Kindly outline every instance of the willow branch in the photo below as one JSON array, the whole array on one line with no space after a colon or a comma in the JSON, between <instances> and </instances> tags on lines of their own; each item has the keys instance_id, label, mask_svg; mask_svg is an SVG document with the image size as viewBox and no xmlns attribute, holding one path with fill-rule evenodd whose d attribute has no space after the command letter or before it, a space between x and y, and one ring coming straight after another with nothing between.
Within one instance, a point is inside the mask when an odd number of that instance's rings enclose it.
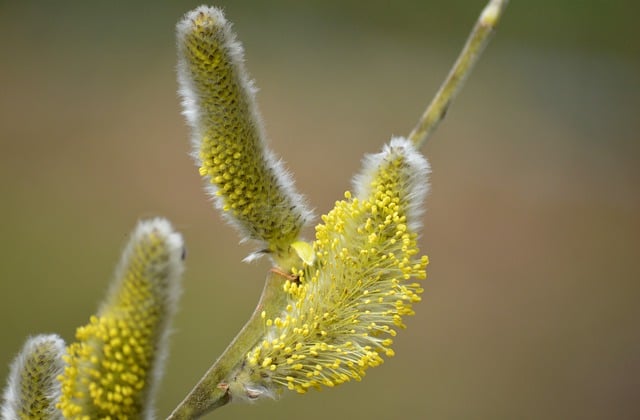
<instances>
[{"instance_id":1,"label":"willow branch","mask_svg":"<svg viewBox=\"0 0 640 420\"><path fill-rule=\"evenodd\" d=\"M488 42L506 7L508 0L490 0L481 13L462 51L436 95L409 136L409 140L419 148L424 145L429 137L443 119L452 101L460 90Z\"/></svg>"},{"instance_id":2,"label":"willow branch","mask_svg":"<svg viewBox=\"0 0 640 420\"><path fill-rule=\"evenodd\" d=\"M268 276L259 302L254 312L243 328L223 353L184 399L174 410L166 420L177 420L196 419L214 410L227 404L231 399L227 387L230 374L245 361L246 355L262 336L264 331L262 315L263 311L270 313L276 313L280 311L285 297L283 290L283 276L276 271L271 271Z\"/></svg>"}]
</instances>

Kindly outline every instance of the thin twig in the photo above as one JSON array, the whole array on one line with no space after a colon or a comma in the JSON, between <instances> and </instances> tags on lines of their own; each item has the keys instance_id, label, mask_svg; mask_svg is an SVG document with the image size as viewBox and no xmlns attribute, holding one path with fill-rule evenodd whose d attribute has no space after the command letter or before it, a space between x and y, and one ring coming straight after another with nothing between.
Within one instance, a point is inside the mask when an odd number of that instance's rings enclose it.
<instances>
[{"instance_id":1,"label":"thin twig","mask_svg":"<svg viewBox=\"0 0 640 420\"><path fill-rule=\"evenodd\" d=\"M261 315L263 311L270 313L277 313L282 309L285 294L282 287L283 279L281 274L272 270L267 277L260 300L253 314L240 332L224 352L205 374L202 378L166 420L177 420L196 419L216 409L225 405L231 400L231 396L225 386L229 376L245 360L245 356L263 335L263 320Z\"/></svg>"},{"instance_id":2,"label":"thin twig","mask_svg":"<svg viewBox=\"0 0 640 420\"><path fill-rule=\"evenodd\" d=\"M482 12L468 38L466 43L457 60L434 98L409 136L409 140L413 142L418 148L424 145L429 136L443 119L451 103L463 85L489 40L509 0L490 0Z\"/></svg>"}]
</instances>

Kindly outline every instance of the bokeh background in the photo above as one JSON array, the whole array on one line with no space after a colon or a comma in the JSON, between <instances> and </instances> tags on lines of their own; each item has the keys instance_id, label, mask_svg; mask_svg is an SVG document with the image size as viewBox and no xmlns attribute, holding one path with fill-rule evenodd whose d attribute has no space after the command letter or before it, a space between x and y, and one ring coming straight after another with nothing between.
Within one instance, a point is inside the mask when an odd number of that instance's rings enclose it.
<instances>
[{"instance_id":1,"label":"bokeh background","mask_svg":"<svg viewBox=\"0 0 640 420\"><path fill-rule=\"evenodd\" d=\"M424 150L434 168L421 246L431 258L424 299L396 342L397 356L370 372L363 382L256 405L231 405L210 416L232 419L470 419L640 419L640 53L639 6L634 1L512 1L497 34L446 119ZM139 218L166 215L184 235L188 246L187 272L166 374L158 400L159 418L168 414L225 347L253 309L268 265L265 260L248 266L240 261L251 250L222 222L203 193L197 171L189 156L188 134L176 96L174 22L200 2L187 1L101 2L1 2L0 10L0 266L0 378L5 379L9 362L30 333L58 332L68 341L98 306L128 234ZM390 136L407 134L437 89L485 1L443 0L263 2L220 0L246 48L248 67L261 89L258 98L273 148L282 156L319 215L328 211L349 185L364 152L376 152Z\"/></svg>"}]
</instances>

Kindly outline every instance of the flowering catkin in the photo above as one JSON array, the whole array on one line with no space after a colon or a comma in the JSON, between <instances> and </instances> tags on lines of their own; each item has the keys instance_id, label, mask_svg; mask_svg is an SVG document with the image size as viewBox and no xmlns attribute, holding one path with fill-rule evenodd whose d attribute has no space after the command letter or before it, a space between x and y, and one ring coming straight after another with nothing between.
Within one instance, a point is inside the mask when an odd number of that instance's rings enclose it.
<instances>
[{"instance_id":1,"label":"flowering catkin","mask_svg":"<svg viewBox=\"0 0 640 420\"><path fill-rule=\"evenodd\" d=\"M293 182L281 163L266 146L265 135L255 101L255 89L244 68L243 50L222 13L218 9L202 6L184 16L177 26L178 62L178 77L185 115L192 132L193 154L199 166L199 172L208 182L209 190L226 219L238 228L245 239L258 240L263 248L248 258L253 258L263 252L270 254L276 264L287 270L291 244L297 241L301 229L311 216L300 195L294 189Z\"/></svg>"},{"instance_id":2,"label":"flowering catkin","mask_svg":"<svg viewBox=\"0 0 640 420\"><path fill-rule=\"evenodd\" d=\"M8 379L8 383L4 393L1 415L3 420L27 419L32 420L49 420L62 418L61 414L56 407L56 401L60 394L60 385L56 377L62 373L64 367L63 356L65 348L64 341L58 335L39 335L28 339L23 348L12 364Z\"/></svg>"},{"instance_id":3,"label":"flowering catkin","mask_svg":"<svg viewBox=\"0 0 640 420\"><path fill-rule=\"evenodd\" d=\"M426 277L427 256L418 256L417 238L420 221L420 210L427 188L428 163L406 139L395 138L380 153L366 158L364 172L355 179L358 198L345 193L345 200L339 201L316 228L316 239L313 244L315 263L292 270L298 278L286 280L283 287L288 296L288 304L282 313L271 314L263 313L265 333L263 339L247 355L246 361L234 375L229 387L232 397L253 399L264 396L275 396L283 387L302 393L313 387L338 385L352 379L360 380L368 368L377 366L383 362L382 356L394 355L391 345L398 328L404 328L403 317L414 313L411 305L420 300L422 286L416 281Z\"/></svg>"},{"instance_id":4,"label":"flowering catkin","mask_svg":"<svg viewBox=\"0 0 640 420\"><path fill-rule=\"evenodd\" d=\"M152 398L161 373L161 366L167 350L167 338L169 323L175 311L180 290L180 277L183 270L183 246L182 237L174 231L168 221L161 219L140 222L124 252L108 297L96 315L92 316L88 325L78 328L75 336L78 341L69 345L65 359L67 365L61 377L62 393L58 406L65 418L82 419L107 418L152 418Z\"/></svg>"}]
</instances>

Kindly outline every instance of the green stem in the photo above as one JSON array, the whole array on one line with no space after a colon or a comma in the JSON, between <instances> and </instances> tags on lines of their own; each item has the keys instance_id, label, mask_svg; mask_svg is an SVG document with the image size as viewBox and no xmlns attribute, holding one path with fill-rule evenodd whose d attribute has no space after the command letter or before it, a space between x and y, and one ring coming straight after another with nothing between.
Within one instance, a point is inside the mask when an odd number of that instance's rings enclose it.
<instances>
[{"instance_id":1,"label":"green stem","mask_svg":"<svg viewBox=\"0 0 640 420\"><path fill-rule=\"evenodd\" d=\"M283 275L273 271L267 276L263 291L258 304L254 312L243 328L227 348L180 404L176 407L166 420L177 420L196 419L230 402L231 398L225 386L229 375L244 361L247 354L258 342L262 338L264 331L264 322L261 315L264 310L269 314L280 313L286 305L286 295L283 289Z\"/></svg>"},{"instance_id":2,"label":"green stem","mask_svg":"<svg viewBox=\"0 0 640 420\"><path fill-rule=\"evenodd\" d=\"M409 136L409 140L413 142L418 148L423 145L444 117L451 103L463 85L489 40L509 0L490 0L481 13L458 58L436 95Z\"/></svg>"}]
</instances>

